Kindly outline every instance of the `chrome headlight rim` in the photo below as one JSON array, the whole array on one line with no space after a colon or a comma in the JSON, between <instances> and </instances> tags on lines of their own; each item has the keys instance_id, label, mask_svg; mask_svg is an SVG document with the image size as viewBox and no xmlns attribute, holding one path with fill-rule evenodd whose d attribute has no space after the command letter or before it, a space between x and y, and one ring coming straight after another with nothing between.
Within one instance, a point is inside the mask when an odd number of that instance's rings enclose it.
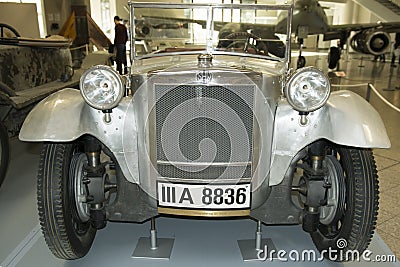
<instances>
[{"instance_id":1,"label":"chrome headlight rim","mask_svg":"<svg viewBox=\"0 0 400 267\"><path fill-rule=\"evenodd\" d=\"M93 108L100 110L110 110L116 107L121 101L124 94L124 83L122 78L112 67L104 65L95 65L86 70L82 75L80 79L80 91L82 96L87 104ZM98 70L108 72L115 80L119 89L119 91L117 97L113 103L109 104L97 104L91 101L91 100L85 93L84 87L85 81L85 80L89 74L93 71L100 71Z\"/></svg>"},{"instance_id":2,"label":"chrome headlight rim","mask_svg":"<svg viewBox=\"0 0 400 267\"><path fill-rule=\"evenodd\" d=\"M285 95L288 102L292 107L294 109L297 111L307 113L312 112L319 109L324 106L329 98L331 91L331 85L328 77L325 72L315 67L311 66L307 67L304 67L296 70L289 78L284 89ZM320 103L311 107L307 107L303 108L296 105L295 101L290 97L290 93L291 87L293 83L300 75L304 75L309 72L318 74L319 75L326 80L326 93L324 97L322 98Z\"/></svg>"}]
</instances>

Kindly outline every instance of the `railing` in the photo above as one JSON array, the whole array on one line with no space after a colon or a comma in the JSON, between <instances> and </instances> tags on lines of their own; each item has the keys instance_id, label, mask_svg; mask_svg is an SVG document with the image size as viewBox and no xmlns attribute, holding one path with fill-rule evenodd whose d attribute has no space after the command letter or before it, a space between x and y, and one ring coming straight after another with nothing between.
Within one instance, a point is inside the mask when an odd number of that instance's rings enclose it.
<instances>
[{"instance_id":1,"label":"railing","mask_svg":"<svg viewBox=\"0 0 400 267\"><path fill-rule=\"evenodd\" d=\"M345 85L332 84L332 87L343 88L347 88L358 87L367 86L367 90L365 99L369 102L370 102L371 94L371 92L373 92L387 105L391 108L400 113L400 108L397 107L391 103L375 88L373 84L369 83L361 83L363 84Z\"/></svg>"},{"instance_id":2,"label":"railing","mask_svg":"<svg viewBox=\"0 0 400 267\"><path fill-rule=\"evenodd\" d=\"M81 46L70 48L68 49L71 51L84 49L82 48L85 48L86 55L89 54L89 46L90 45L86 44Z\"/></svg>"}]
</instances>

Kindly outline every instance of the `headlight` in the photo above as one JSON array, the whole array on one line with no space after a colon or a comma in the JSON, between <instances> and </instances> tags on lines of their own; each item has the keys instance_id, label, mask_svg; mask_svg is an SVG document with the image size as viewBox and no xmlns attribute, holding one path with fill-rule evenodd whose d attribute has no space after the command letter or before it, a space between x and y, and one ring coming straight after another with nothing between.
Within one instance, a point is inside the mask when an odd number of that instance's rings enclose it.
<instances>
[{"instance_id":1,"label":"headlight","mask_svg":"<svg viewBox=\"0 0 400 267\"><path fill-rule=\"evenodd\" d=\"M320 70L316 68L312 67L307 67L299 69L290 77L285 89L285 93L288 101L291 106L296 110L302 112L309 112L317 110L325 104L330 94L330 83L328 77Z\"/></svg>"},{"instance_id":2,"label":"headlight","mask_svg":"<svg viewBox=\"0 0 400 267\"><path fill-rule=\"evenodd\" d=\"M107 110L116 107L119 103L123 95L124 90L124 86L121 78L118 73L114 71L111 67L99 65L90 68L83 73L80 80L80 90L83 97L88 104L94 108L102 110Z\"/></svg>"}]
</instances>

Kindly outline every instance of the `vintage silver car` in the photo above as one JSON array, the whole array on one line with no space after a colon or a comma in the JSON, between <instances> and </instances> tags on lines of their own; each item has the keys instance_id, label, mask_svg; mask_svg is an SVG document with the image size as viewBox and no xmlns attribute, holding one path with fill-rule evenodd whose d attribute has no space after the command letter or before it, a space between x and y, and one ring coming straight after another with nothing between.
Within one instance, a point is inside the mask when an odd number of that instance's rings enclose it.
<instances>
[{"instance_id":1,"label":"vintage silver car","mask_svg":"<svg viewBox=\"0 0 400 267\"><path fill-rule=\"evenodd\" d=\"M331 91L330 81L322 71L311 66L292 71L290 65L291 23L293 4L273 5L249 4L193 4L131 3L131 73L123 78L108 66L94 66L81 77L80 90L65 89L50 96L37 105L26 119L20 133L21 141L44 142L38 174L38 208L43 233L49 248L56 257L70 259L82 258L90 249L97 230L106 226L107 221L142 222L163 215L218 217L249 217L265 224L302 224L304 231L309 232L318 250L335 249L364 251L368 246L374 232L378 209L378 176L371 148L389 148L390 144L383 122L374 108L358 95L349 91ZM259 38L250 28L258 23L258 17L274 17L287 12L287 32L272 33L270 39ZM236 24L224 23L224 15L228 13L235 19ZM337 240L347 240L347 247L338 246ZM172 19L154 18L154 14L164 14ZM346 260L343 256L335 260Z\"/></svg>"}]
</instances>

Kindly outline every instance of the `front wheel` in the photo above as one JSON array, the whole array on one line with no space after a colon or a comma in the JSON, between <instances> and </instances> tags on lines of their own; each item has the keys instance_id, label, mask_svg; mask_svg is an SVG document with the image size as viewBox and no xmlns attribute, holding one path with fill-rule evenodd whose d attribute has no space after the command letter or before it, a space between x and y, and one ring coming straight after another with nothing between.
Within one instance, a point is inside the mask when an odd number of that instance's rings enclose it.
<instances>
[{"instance_id":1,"label":"front wheel","mask_svg":"<svg viewBox=\"0 0 400 267\"><path fill-rule=\"evenodd\" d=\"M324 252L324 256L330 260L339 261L351 260L350 256L352 251L357 251L360 255L368 246L371 240L376 224L378 208L378 177L374 158L371 150L345 147L332 147L330 150L331 154L326 157L325 162L328 173L327 178L331 185L327 192L327 201L326 205L321 207L320 220L317 230L311 234L314 243L319 251ZM333 253L327 253L330 249Z\"/></svg>"},{"instance_id":2,"label":"front wheel","mask_svg":"<svg viewBox=\"0 0 400 267\"><path fill-rule=\"evenodd\" d=\"M6 129L0 121L0 186L1 186L5 178L6 172L8 167L9 157L9 141L8 134Z\"/></svg>"},{"instance_id":3,"label":"front wheel","mask_svg":"<svg viewBox=\"0 0 400 267\"><path fill-rule=\"evenodd\" d=\"M46 242L49 248L54 255L59 258L68 260L80 258L86 255L90 248L95 237L96 231L91 224L90 214L88 204L85 203L85 190L83 170L85 164L87 164L87 158L80 143L69 143L67 144L45 144L41 153L38 177L38 183L37 187L39 218L43 234Z\"/></svg>"}]
</instances>

